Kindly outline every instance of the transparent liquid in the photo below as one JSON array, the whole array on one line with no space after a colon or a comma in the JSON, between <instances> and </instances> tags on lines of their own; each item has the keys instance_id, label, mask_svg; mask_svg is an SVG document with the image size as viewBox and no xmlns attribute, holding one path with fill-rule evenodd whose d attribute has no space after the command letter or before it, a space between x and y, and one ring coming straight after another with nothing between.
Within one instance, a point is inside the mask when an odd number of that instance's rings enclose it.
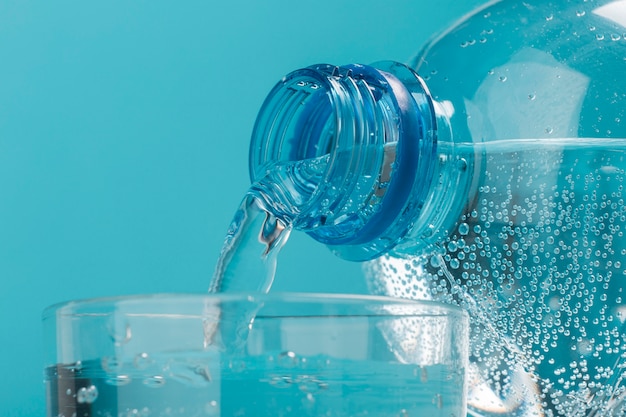
<instances>
[{"instance_id":1,"label":"transparent liquid","mask_svg":"<svg viewBox=\"0 0 626 417\"><path fill-rule=\"evenodd\" d=\"M307 205L321 182L328 160L328 155L319 158L276 165L267 170L266 175L252 185L244 197L232 220L209 287L209 292L233 292L237 291L260 292L269 292L274 278L278 254L286 242L292 229L305 221L302 215L303 207Z\"/></svg>"},{"instance_id":2,"label":"transparent liquid","mask_svg":"<svg viewBox=\"0 0 626 417\"><path fill-rule=\"evenodd\" d=\"M620 416L626 414L626 336L623 293L626 280L626 210L624 190L626 170L626 140L578 139L512 140L470 145L461 150L463 157L474 161L480 175L473 192L466 197L465 208L447 237L427 252L411 246L410 240L397 250L401 252L369 264L366 273L372 292L418 299L436 299L464 305L473 317L472 358L475 383L470 385L469 404L474 412L483 415L507 415Z\"/></svg>"},{"instance_id":3,"label":"transparent liquid","mask_svg":"<svg viewBox=\"0 0 626 417\"><path fill-rule=\"evenodd\" d=\"M458 369L438 365L426 367L387 362L342 359L329 356L301 356L294 352L285 352L249 357L221 355L217 352L207 351L202 357L174 356L166 358L155 358L149 363L116 363L116 370L106 369L100 359L79 364L57 366L46 369L47 396L50 407L49 416L60 417L102 417L237 416L274 417L278 416L353 417L357 416L388 417L462 417L464 408L462 402L463 376Z\"/></svg>"}]
</instances>

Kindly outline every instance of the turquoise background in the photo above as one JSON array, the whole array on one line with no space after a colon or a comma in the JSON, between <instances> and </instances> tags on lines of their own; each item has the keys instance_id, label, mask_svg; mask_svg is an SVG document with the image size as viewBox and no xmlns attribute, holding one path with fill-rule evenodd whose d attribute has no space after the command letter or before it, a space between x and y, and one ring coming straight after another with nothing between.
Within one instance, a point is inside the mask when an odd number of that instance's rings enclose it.
<instances>
[{"instance_id":1,"label":"turquoise background","mask_svg":"<svg viewBox=\"0 0 626 417\"><path fill-rule=\"evenodd\" d=\"M366 63L384 59L407 61L428 38L479 4L479 0L397 1L231 1L219 3L206 1L168 2L162 1L40 2L0 0L0 275L0 416L43 416L45 403L42 370L44 353L40 317L46 305L70 299L140 293L205 292L230 218L248 185L247 160L249 135L263 98L276 81L289 71L314 63ZM358 265L338 260L323 247L296 232L281 256L275 288L279 290L364 292Z\"/></svg>"}]
</instances>

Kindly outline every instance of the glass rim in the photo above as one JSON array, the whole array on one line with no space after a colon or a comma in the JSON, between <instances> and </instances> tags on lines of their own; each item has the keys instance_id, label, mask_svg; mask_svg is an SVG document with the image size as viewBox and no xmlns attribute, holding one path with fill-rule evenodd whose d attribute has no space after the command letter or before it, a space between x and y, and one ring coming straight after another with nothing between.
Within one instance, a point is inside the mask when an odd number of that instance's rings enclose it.
<instances>
[{"instance_id":1,"label":"glass rim","mask_svg":"<svg viewBox=\"0 0 626 417\"><path fill-rule=\"evenodd\" d=\"M180 301L184 300L202 302L217 300L223 302L281 302L293 304L302 303L315 303L319 304L328 303L336 305L354 305L366 302L382 305L384 304L411 307L431 307L442 313L436 314L431 309L429 314L414 314L416 315L448 315L462 317L469 317L468 312L462 307L433 300L419 300L379 295L342 293L306 292L281 292L261 293L243 292L221 293L168 293L164 292L96 297L62 301L50 305L43 310L41 317L43 321L57 317L58 313L68 309L68 315L79 315L78 310L87 309L91 306L113 305L126 302L147 303L158 301Z\"/></svg>"}]
</instances>

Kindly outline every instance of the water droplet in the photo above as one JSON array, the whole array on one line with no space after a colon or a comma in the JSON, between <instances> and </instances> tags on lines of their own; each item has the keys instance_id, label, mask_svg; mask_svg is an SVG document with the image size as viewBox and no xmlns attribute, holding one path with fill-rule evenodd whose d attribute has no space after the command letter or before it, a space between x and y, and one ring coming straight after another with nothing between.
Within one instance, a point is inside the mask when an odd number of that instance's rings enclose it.
<instances>
[{"instance_id":1,"label":"water droplet","mask_svg":"<svg viewBox=\"0 0 626 417\"><path fill-rule=\"evenodd\" d=\"M546 127L545 129L545 133L550 134L552 134L554 130L553 129L552 127Z\"/></svg>"},{"instance_id":2,"label":"water droplet","mask_svg":"<svg viewBox=\"0 0 626 417\"><path fill-rule=\"evenodd\" d=\"M154 388L159 388L163 386L166 382L165 378L164 377L159 375L155 375L144 379L143 384L149 387Z\"/></svg>"},{"instance_id":3,"label":"water droplet","mask_svg":"<svg viewBox=\"0 0 626 417\"><path fill-rule=\"evenodd\" d=\"M72 391L69 387L66 391L66 395L72 395Z\"/></svg>"},{"instance_id":4,"label":"water droplet","mask_svg":"<svg viewBox=\"0 0 626 417\"><path fill-rule=\"evenodd\" d=\"M464 41L460 43L460 47L463 48L467 48L465 47L469 46L469 43L466 41Z\"/></svg>"},{"instance_id":5,"label":"water droplet","mask_svg":"<svg viewBox=\"0 0 626 417\"><path fill-rule=\"evenodd\" d=\"M554 16L553 14L548 14L550 15L546 16L546 21L549 21L553 20Z\"/></svg>"},{"instance_id":6,"label":"water droplet","mask_svg":"<svg viewBox=\"0 0 626 417\"><path fill-rule=\"evenodd\" d=\"M198 365L193 370L194 374L198 375L203 378L203 380L207 382L211 382L212 378L211 373L207 365Z\"/></svg>"},{"instance_id":7,"label":"water droplet","mask_svg":"<svg viewBox=\"0 0 626 417\"><path fill-rule=\"evenodd\" d=\"M83 387L78 390L76 398L78 403L83 404L83 403L90 404L94 402L98 397L98 391L95 385L92 385L88 387Z\"/></svg>"},{"instance_id":8,"label":"water droplet","mask_svg":"<svg viewBox=\"0 0 626 417\"><path fill-rule=\"evenodd\" d=\"M529 95L528 93L528 98L529 100L534 101L536 98L536 94L532 93L530 93Z\"/></svg>"},{"instance_id":9,"label":"water droplet","mask_svg":"<svg viewBox=\"0 0 626 417\"><path fill-rule=\"evenodd\" d=\"M499 77L499 81L504 82L508 81L507 80L507 77L503 75Z\"/></svg>"},{"instance_id":10,"label":"water droplet","mask_svg":"<svg viewBox=\"0 0 626 417\"><path fill-rule=\"evenodd\" d=\"M434 398L433 399L433 404L439 409L443 408L443 396L440 394L436 394Z\"/></svg>"},{"instance_id":11,"label":"water droplet","mask_svg":"<svg viewBox=\"0 0 626 417\"><path fill-rule=\"evenodd\" d=\"M132 333L130 325L125 319L125 318L115 314L109 320L107 327L109 335L113 341L117 345L121 345L129 342L132 337Z\"/></svg>"},{"instance_id":12,"label":"water droplet","mask_svg":"<svg viewBox=\"0 0 626 417\"><path fill-rule=\"evenodd\" d=\"M423 384L424 383L428 382L428 372L426 368L424 367L422 367L420 373L420 380Z\"/></svg>"},{"instance_id":13,"label":"water droplet","mask_svg":"<svg viewBox=\"0 0 626 417\"><path fill-rule=\"evenodd\" d=\"M600 41L604 40L605 37L604 34L599 33L597 34L596 35L596 39Z\"/></svg>"},{"instance_id":14,"label":"water droplet","mask_svg":"<svg viewBox=\"0 0 626 417\"><path fill-rule=\"evenodd\" d=\"M619 41L621 39L621 35L617 34L613 33L615 34L611 34L611 40L614 41Z\"/></svg>"}]
</instances>

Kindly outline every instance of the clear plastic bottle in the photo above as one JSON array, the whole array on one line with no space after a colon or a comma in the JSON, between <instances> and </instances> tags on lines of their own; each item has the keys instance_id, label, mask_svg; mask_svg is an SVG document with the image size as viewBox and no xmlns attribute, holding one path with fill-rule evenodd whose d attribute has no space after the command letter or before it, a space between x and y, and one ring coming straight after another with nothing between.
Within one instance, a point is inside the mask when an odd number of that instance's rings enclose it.
<instances>
[{"instance_id":1,"label":"clear plastic bottle","mask_svg":"<svg viewBox=\"0 0 626 417\"><path fill-rule=\"evenodd\" d=\"M367 260L366 276L372 292L403 297L435 299L461 304L474 316L469 406L475 415L528 416L617 416L626 414L626 306L623 292L626 285L626 192L626 0L494 1L465 18L426 45L410 67L391 62L337 67L320 65L298 70L283 78L267 98L254 129L250 158L251 177L256 181L279 166L299 163L300 169L273 177L274 183L260 191L269 210L303 230L348 260Z\"/></svg>"}]
</instances>

